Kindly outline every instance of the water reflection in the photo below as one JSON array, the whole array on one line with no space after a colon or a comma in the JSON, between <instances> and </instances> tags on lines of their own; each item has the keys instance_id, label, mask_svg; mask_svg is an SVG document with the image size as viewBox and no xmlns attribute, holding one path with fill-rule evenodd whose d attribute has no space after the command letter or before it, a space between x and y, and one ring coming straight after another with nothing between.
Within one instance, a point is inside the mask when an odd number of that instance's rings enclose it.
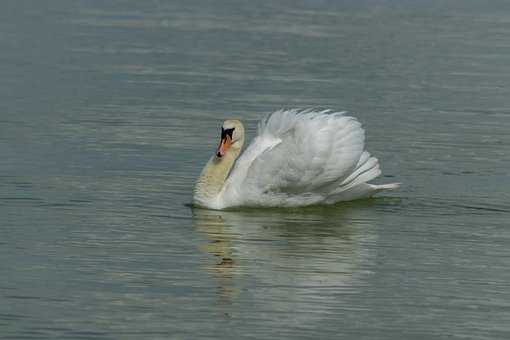
<instances>
[{"instance_id":1,"label":"water reflection","mask_svg":"<svg viewBox=\"0 0 510 340\"><path fill-rule=\"evenodd\" d=\"M249 289L254 298L262 300L272 304L277 303L280 308L291 308L296 302L300 304L314 302L314 308L317 308L317 299L326 301L332 294L356 293L363 284L365 277L370 274L374 256L373 252L376 235L369 201L341 206L294 209L219 211L193 209L193 221L196 229L206 237L208 241L200 248L215 257L214 264L205 265L205 269L215 277L218 283L218 296L221 303L234 302L244 289Z\"/></svg>"}]
</instances>

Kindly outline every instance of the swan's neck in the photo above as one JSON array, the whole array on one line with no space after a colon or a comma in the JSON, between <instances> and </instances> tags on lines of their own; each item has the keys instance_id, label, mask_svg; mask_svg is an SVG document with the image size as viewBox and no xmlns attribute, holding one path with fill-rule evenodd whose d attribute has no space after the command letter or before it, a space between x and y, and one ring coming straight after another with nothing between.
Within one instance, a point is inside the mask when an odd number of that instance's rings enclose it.
<instances>
[{"instance_id":1,"label":"swan's neck","mask_svg":"<svg viewBox=\"0 0 510 340\"><path fill-rule=\"evenodd\" d=\"M228 175L234 163L240 152L240 149L230 148L224 155L223 157L219 158L213 155L204 168L199 178L196 183L194 193L194 202L199 205L206 206L210 205L210 201L216 198L222 190Z\"/></svg>"}]
</instances>

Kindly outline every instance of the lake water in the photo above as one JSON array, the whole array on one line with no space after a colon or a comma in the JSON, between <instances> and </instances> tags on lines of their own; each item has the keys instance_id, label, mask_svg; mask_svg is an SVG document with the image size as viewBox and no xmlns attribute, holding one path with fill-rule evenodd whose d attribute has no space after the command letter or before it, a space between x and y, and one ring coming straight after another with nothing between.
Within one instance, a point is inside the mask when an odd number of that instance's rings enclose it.
<instances>
[{"instance_id":1,"label":"lake water","mask_svg":"<svg viewBox=\"0 0 510 340\"><path fill-rule=\"evenodd\" d=\"M503 1L306 1L82 1L2 1L0 11L0 338L11 339L452 339L510 339L510 3ZM365 125L368 150L380 159L384 175L375 183L402 182L402 188L374 199L325 207L218 212L190 208L192 184L216 146L223 118L240 117L252 138L258 118L282 107L312 107L351 111Z\"/></svg>"}]
</instances>

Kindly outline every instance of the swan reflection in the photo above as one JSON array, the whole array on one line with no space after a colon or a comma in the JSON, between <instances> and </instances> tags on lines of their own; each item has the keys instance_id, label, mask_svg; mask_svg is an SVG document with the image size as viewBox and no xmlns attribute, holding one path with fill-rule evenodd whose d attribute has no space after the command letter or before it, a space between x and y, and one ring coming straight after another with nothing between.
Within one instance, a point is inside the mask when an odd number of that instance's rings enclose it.
<instances>
[{"instance_id":1,"label":"swan reflection","mask_svg":"<svg viewBox=\"0 0 510 340\"><path fill-rule=\"evenodd\" d=\"M217 278L218 286L218 296L222 302L234 302L240 295L258 302L263 301L273 304L280 300L279 308L296 308L295 303L303 303L320 300L326 301L334 294L356 292L362 285L364 277L369 274L374 257L371 253L374 247L369 245L377 240L367 202L350 204L345 206L319 207L297 210L260 210L216 211L201 209L193 209L193 219L196 229L205 236L206 240L201 249L215 258L214 263L206 265L205 269Z\"/></svg>"}]
</instances>

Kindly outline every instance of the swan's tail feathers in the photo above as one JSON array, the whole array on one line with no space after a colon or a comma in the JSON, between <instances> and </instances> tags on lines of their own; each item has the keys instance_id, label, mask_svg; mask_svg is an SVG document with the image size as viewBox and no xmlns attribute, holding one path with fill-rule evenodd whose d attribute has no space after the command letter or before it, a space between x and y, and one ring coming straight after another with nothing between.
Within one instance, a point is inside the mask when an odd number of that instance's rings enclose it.
<instances>
[{"instance_id":1,"label":"swan's tail feathers","mask_svg":"<svg viewBox=\"0 0 510 340\"><path fill-rule=\"evenodd\" d=\"M355 170L343 181L337 189L333 191L333 194L341 192L347 190L360 184L365 183L379 176L381 172L377 158L371 157L368 152L364 151L357 165Z\"/></svg>"},{"instance_id":2,"label":"swan's tail feathers","mask_svg":"<svg viewBox=\"0 0 510 340\"><path fill-rule=\"evenodd\" d=\"M367 183L369 181L374 179L379 176L381 172L377 158L371 156L368 152L364 151L355 169L352 174L342 181L341 185L331 192L326 199L326 203L335 203L341 201L345 201L372 197L372 196L381 191L386 190L393 190L399 188L400 183L394 183L378 185Z\"/></svg>"},{"instance_id":3,"label":"swan's tail feathers","mask_svg":"<svg viewBox=\"0 0 510 340\"><path fill-rule=\"evenodd\" d=\"M360 199L369 198L381 191L386 190L391 190L399 188L400 183L393 183L380 185L376 185L367 183L361 183L354 186L350 187L344 191L338 192L331 196L326 199L326 203L330 204L342 201L347 201Z\"/></svg>"}]
</instances>

